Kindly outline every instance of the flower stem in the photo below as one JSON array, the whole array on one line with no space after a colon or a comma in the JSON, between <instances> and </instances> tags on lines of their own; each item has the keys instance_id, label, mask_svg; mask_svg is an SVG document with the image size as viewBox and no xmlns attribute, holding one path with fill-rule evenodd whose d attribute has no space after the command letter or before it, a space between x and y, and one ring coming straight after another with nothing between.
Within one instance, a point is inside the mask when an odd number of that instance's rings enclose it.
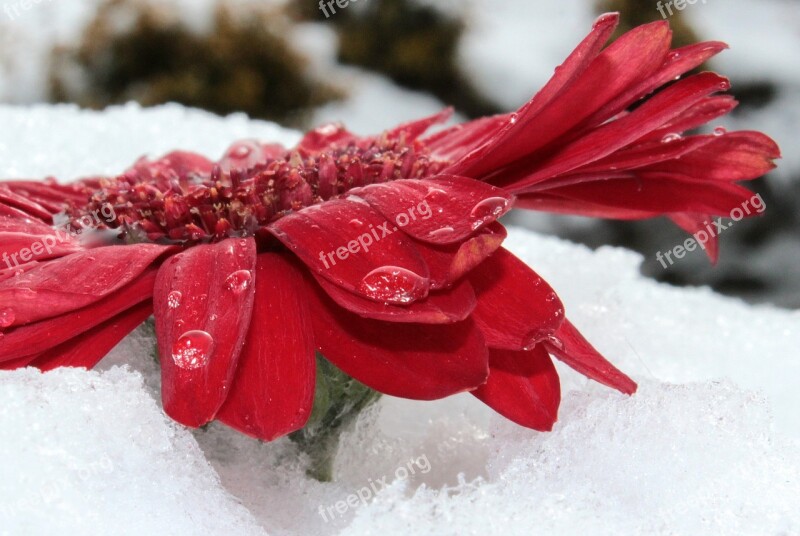
<instances>
[{"instance_id":1,"label":"flower stem","mask_svg":"<svg viewBox=\"0 0 800 536\"><path fill-rule=\"evenodd\" d=\"M380 393L369 388L341 371L318 353L317 358L317 370L316 391L313 410L308 423L304 428L289 435L290 439L295 442L300 450L309 456L310 464L307 470L308 475L322 482L327 482L333 480L333 467L341 436L357 418L359 414L379 399Z\"/></svg>"}]
</instances>

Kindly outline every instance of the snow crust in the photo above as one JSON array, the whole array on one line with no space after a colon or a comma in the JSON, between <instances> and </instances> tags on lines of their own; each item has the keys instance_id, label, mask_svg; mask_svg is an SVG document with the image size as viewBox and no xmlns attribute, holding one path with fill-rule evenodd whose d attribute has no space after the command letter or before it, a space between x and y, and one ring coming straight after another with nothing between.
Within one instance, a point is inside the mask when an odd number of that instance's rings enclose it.
<instances>
[{"instance_id":1,"label":"snow crust","mask_svg":"<svg viewBox=\"0 0 800 536\"><path fill-rule=\"evenodd\" d=\"M467 394L431 404L384 398L346 437L336 466L337 482L323 485L304 476L305 460L286 439L267 444L245 438L215 424L192 433L169 421L158 407L159 376L146 335L140 330L118 346L96 371L62 370L42 375L36 371L0 372L0 534L271 534L275 535L460 534L793 534L800 530L800 424L796 412L799 402L800 313L747 305L702 289L676 289L647 280L638 273L639 256L619 248L602 248L597 251L512 227L507 246L543 275L561 295L570 317L603 352L641 383L640 393L629 399L561 368L565 396L558 425L551 434L535 433L501 420ZM258 137L291 145L299 134L239 116L223 118L173 105L149 109L131 105L98 113L67 106L0 107L0 177L56 175L59 179L120 171L142 154L155 155L176 148L197 150L216 158L237 137Z\"/></svg>"}]
</instances>

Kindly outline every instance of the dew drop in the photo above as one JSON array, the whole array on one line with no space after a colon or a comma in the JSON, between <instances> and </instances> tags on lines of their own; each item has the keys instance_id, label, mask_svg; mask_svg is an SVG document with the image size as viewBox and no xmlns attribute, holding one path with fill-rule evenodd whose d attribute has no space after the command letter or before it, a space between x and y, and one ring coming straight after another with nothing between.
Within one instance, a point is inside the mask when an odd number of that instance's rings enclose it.
<instances>
[{"instance_id":1,"label":"dew drop","mask_svg":"<svg viewBox=\"0 0 800 536\"><path fill-rule=\"evenodd\" d=\"M681 135L677 133L669 133L662 138L661 142L664 143L671 143L682 139Z\"/></svg>"},{"instance_id":2,"label":"dew drop","mask_svg":"<svg viewBox=\"0 0 800 536\"><path fill-rule=\"evenodd\" d=\"M441 237L443 236L452 234L455 228L448 226L428 232L430 233L427 235L431 238Z\"/></svg>"},{"instance_id":3,"label":"dew drop","mask_svg":"<svg viewBox=\"0 0 800 536\"><path fill-rule=\"evenodd\" d=\"M447 199L447 195L446 191L439 188L433 187L429 187L427 191L425 196L425 200L430 202L437 203L443 202Z\"/></svg>"},{"instance_id":4,"label":"dew drop","mask_svg":"<svg viewBox=\"0 0 800 536\"><path fill-rule=\"evenodd\" d=\"M554 335L549 335L545 340L545 342L556 348L560 350L564 350L564 344L561 339L560 339Z\"/></svg>"},{"instance_id":5,"label":"dew drop","mask_svg":"<svg viewBox=\"0 0 800 536\"><path fill-rule=\"evenodd\" d=\"M182 293L179 291L173 291L168 294L167 300L167 304L170 309L174 309L178 308L181 304L182 298Z\"/></svg>"},{"instance_id":6,"label":"dew drop","mask_svg":"<svg viewBox=\"0 0 800 536\"><path fill-rule=\"evenodd\" d=\"M361 282L359 290L367 296L377 301L388 303L408 304L425 296L428 289L428 280L407 269L395 266L385 266L376 269L367 274Z\"/></svg>"},{"instance_id":7,"label":"dew drop","mask_svg":"<svg viewBox=\"0 0 800 536\"><path fill-rule=\"evenodd\" d=\"M213 350L214 342L210 334L204 331L196 330L185 332L174 344L172 350L172 357L176 365L181 368L187 370L193 370L207 365Z\"/></svg>"},{"instance_id":8,"label":"dew drop","mask_svg":"<svg viewBox=\"0 0 800 536\"><path fill-rule=\"evenodd\" d=\"M248 270L239 270L229 275L225 282L226 288L238 295L248 289L252 281L252 273Z\"/></svg>"},{"instance_id":9,"label":"dew drop","mask_svg":"<svg viewBox=\"0 0 800 536\"><path fill-rule=\"evenodd\" d=\"M237 146L231 151L231 155L235 158L246 158L251 154L252 150L250 146L243 144Z\"/></svg>"},{"instance_id":10,"label":"dew drop","mask_svg":"<svg viewBox=\"0 0 800 536\"><path fill-rule=\"evenodd\" d=\"M492 197L483 200L472 209L470 216L475 220L472 225L472 229L476 230L485 224L495 221L508 207L508 200L500 197Z\"/></svg>"},{"instance_id":11,"label":"dew drop","mask_svg":"<svg viewBox=\"0 0 800 536\"><path fill-rule=\"evenodd\" d=\"M361 220L357 219L351 219L349 223L351 227L357 228L361 227L363 224L363 222Z\"/></svg>"},{"instance_id":12,"label":"dew drop","mask_svg":"<svg viewBox=\"0 0 800 536\"><path fill-rule=\"evenodd\" d=\"M15 312L10 308L7 307L0 309L0 328L5 328L13 324L15 320Z\"/></svg>"},{"instance_id":13,"label":"dew drop","mask_svg":"<svg viewBox=\"0 0 800 536\"><path fill-rule=\"evenodd\" d=\"M727 129L723 127L718 127L713 130L713 134L716 136L721 136L727 133Z\"/></svg>"}]
</instances>

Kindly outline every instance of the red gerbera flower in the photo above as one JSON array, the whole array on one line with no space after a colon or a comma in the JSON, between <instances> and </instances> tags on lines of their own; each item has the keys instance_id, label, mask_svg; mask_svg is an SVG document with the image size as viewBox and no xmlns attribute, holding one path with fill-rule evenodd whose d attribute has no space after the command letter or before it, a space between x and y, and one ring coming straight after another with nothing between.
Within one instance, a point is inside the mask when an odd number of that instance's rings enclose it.
<instances>
[{"instance_id":1,"label":"red gerbera flower","mask_svg":"<svg viewBox=\"0 0 800 536\"><path fill-rule=\"evenodd\" d=\"M670 30L664 22L638 27L602 50L617 22L617 15L605 15L538 94L515 113L481 119L424 137L427 128L448 118L449 112L399 126L377 137L359 138L337 125L310 131L295 148L239 142L216 164L191 153L176 152L154 161L142 160L121 176L68 184L10 181L0 187L0 250L7 265L0 275L0 367L93 366L121 339L154 312L163 379L162 392L166 413L193 428L217 419L245 433L268 440L304 427L312 408L317 350L344 372L379 392L414 399L436 399L467 390L511 420L534 429L549 430L556 418L561 393L551 354L589 377L629 394L636 384L606 361L565 318L562 304L547 283L501 246L506 230L496 221L516 203L520 207L625 219L667 216L692 233L712 214L725 215L752 195L735 182L754 178L771 169L779 148L757 131L681 136L734 108L727 80L713 73L697 74L662 87L725 48L714 41L670 51ZM85 225L109 230L89 244L64 235L57 226L65 222L73 230ZM631 106L656 90L660 91L631 111Z\"/></svg>"}]
</instances>

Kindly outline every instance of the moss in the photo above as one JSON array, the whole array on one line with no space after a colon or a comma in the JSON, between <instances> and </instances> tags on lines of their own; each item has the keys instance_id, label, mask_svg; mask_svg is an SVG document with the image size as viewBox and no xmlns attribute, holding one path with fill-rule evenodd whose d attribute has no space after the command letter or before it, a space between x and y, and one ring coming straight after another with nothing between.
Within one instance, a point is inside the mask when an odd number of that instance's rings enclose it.
<instances>
[{"instance_id":1,"label":"moss","mask_svg":"<svg viewBox=\"0 0 800 536\"><path fill-rule=\"evenodd\" d=\"M211 32L198 35L180 22L170 20L154 8L131 0L112 0L103 5L76 48L57 51L51 81L53 100L77 102L85 106L99 108L111 104L134 100L148 106L173 101L223 114L242 111L251 116L302 126L310 109L342 95L340 91L305 74L305 60L293 50L285 37L286 25L280 13L261 11L235 16L223 7L215 13ZM114 23L121 13L133 13L133 23L124 31L115 30ZM76 69L81 76L82 84L70 84Z\"/></svg>"}]
</instances>

